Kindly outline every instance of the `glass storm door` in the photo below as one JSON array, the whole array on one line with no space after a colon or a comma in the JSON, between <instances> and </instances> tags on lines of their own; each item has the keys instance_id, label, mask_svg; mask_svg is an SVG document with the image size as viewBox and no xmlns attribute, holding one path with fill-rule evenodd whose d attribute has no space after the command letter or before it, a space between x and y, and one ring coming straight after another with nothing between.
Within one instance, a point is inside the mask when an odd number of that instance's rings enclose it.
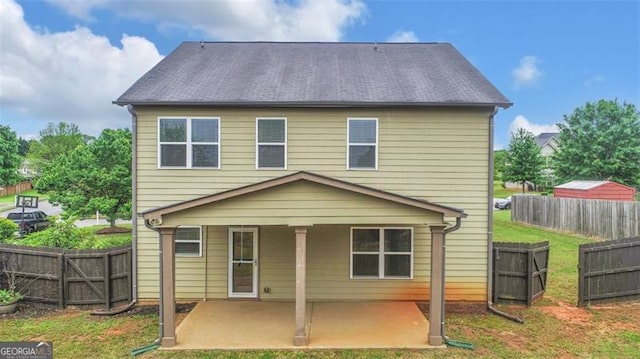
<instances>
[{"instance_id":1,"label":"glass storm door","mask_svg":"<svg viewBox=\"0 0 640 359\"><path fill-rule=\"evenodd\" d=\"M229 297L248 297L253 298L257 297L258 259L258 232L257 228L229 228L229 252L228 293Z\"/></svg>"}]
</instances>

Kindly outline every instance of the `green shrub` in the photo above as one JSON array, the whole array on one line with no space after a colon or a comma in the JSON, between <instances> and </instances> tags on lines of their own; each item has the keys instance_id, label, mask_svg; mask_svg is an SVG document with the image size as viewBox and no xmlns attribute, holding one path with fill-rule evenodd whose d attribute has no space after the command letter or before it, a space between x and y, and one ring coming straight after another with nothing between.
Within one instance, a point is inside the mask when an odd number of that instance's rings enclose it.
<instances>
[{"instance_id":1,"label":"green shrub","mask_svg":"<svg viewBox=\"0 0 640 359\"><path fill-rule=\"evenodd\" d=\"M0 243L4 242L4 241L9 239L13 239L15 234L18 230L18 225L12 221L6 218L0 218Z\"/></svg>"},{"instance_id":2,"label":"green shrub","mask_svg":"<svg viewBox=\"0 0 640 359\"><path fill-rule=\"evenodd\" d=\"M61 221L57 221L43 231L32 233L13 243L29 246L39 246L63 248L67 249L86 248L91 248L90 246L86 247L81 245L85 242L90 242L94 240L94 235L89 229L83 228L79 228L74 224L75 218L71 217Z\"/></svg>"}]
</instances>

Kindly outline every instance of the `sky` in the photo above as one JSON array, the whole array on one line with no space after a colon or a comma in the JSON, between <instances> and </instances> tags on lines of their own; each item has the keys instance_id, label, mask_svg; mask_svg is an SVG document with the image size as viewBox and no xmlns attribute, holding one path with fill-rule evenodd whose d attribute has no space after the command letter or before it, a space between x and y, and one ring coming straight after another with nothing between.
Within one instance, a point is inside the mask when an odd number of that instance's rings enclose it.
<instances>
[{"instance_id":1,"label":"sky","mask_svg":"<svg viewBox=\"0 0 640 359\"><path fill-rule=\"evenodd\" d=\"M507 148L512 130L524 128L536 134L556 131L555 124L584 104L602 99L631 103L640 108L640 1L516 1L418 1L316 0L30 0L0 0L0 124L7 125L22 138L36 138L49 122L70 122L78 125L81 132L96 136L104 129L130 127L131 118L127 110L110 103L183 41L307 41L378 42L450 42L514 104L511 108L499 111L495 118L495 149Z\"/></svg>"}]
</instances>

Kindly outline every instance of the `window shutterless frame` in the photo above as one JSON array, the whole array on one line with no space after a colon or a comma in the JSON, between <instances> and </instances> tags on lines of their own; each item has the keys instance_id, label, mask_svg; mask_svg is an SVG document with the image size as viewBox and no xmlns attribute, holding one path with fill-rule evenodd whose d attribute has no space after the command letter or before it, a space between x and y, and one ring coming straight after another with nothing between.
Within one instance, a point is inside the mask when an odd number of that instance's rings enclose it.
<instances>
[{"instance_id":1,"label":"window shutterless frame","mask_svg":"<svg viewBox=\"0 0 640 359\"><path fill-rule=\"evenodd\" d=\"M176 229L197 228L198 230L198 240L190 239L179 239L177 235L177 230L175 240L176 245L179 243L198 243L198 253L176 253L175 255L178 257L202 257L202 251L203 231L202 226L181 226Z\"/></svg>"},{"instance_id":2,"label":"window shutterless frame","mask_svg":"<svg viewBox=\"0 0 640 359\"><path fill-rule=\"evenodd\" d=\"M220 117L199 117L177 116L161 116L157 118L157 169L221 169L221 121ZM192 137L193 120L207 120L216 121L217 141L204 142L202 141L194 141ZM185 120L185 128L184 141L161 141L162 120ZM162 145L185 145L185 166L162 166ZM193 150L194 146L217 146L217 166L193 166Z\"/></svg>"},{"instance_id":3,"label":"window shutterless frame","mask_svg":"<svg viewBox=\"0 0 640 359\"><path fill-rule=\"evenodd\" d=\"M379 133L378 118L366 118L347 118L347 133L346 164L346 170L378 170L378 159L379 155L378 146L378 135ZM374 162L372 167L356 167L350 165L351 158L350 157L350 151L352 147L371 147L372 145L374 148ZM357 125L358 121L363 122L373 122L375 126L375 138L374 142L357 142L359 141L353 142L351 141L351 137L353 129L351 128L351 124Z\"/></svg>"},{"instance_id":4,"label":"window shutterless frame","mask_svg":"<svg viewBox=\"0 0 640 359\"><path fill-rule=\"evenodd\" d=\"M261 170L278 170L287 169L288 135L288 129L287 118L283 117L256 117L255 134L256 141L255 150L255 168ZM284 137L283 142L260 142L259 123L262 121L283 121L284 125ZM260 167L260 146L282 146L284 154L283 155L283 167Z\"/></svg>"},{"instance_id":5,"label":"window shutterless frame","mask_svg":"<svg viewBox=\"0 0 640 359\"><path fill-rule=\"evenodd\" d=\"M414 265L414 245L415 241L413 227L350 227L350 279L363 279L367 280L386 279L413 279ZM385 251L385 230L406 230L410 231L410 239L411 241L410 252L401 252ZM369 230L377 230L379 234L378 252L354 252L354 230L360 230L358 229ZM362 276L354 275L354 254L371 255L378 255L378 276ZM409 276L385 276L385 255L408 255L410 259L409 266Z\"/></svg>"}]
</instances>

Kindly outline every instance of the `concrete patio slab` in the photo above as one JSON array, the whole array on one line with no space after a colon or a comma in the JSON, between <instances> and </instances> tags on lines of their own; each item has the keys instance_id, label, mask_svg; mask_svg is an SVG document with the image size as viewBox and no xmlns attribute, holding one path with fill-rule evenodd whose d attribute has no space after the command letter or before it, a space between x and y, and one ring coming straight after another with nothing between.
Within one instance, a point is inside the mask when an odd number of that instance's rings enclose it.
<instances>
[{"instance_id":1,"label":"concrete patio slab","mask_svg":"<svg viewBox=\"0 0 640 359\"><path fill-rule=\"evenodd\" d=\"M407 301L373 302L309 302L307 306L305 322L309 339L308 345L303 347L293 346L293 339L295 327L295 302L278 302L213 300L198 303L177 328L177 345L170 350L199 349L226 350L279 349L332 349L365 348L432 348L428 344L428 322L414 302Z\"/></svg>"}]
</instances>

